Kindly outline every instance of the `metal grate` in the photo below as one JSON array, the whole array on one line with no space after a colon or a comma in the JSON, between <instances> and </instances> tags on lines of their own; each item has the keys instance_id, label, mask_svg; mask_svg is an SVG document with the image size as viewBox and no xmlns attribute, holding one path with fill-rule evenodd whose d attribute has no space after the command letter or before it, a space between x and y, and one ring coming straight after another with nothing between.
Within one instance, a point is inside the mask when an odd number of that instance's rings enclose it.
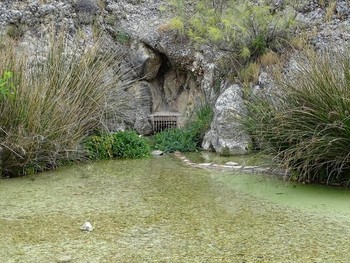
<instances>
[{"instance_id":1,"label":"metal grate","mask_svg":"<svg viewBox=\"0 0 350 263\"><path fill-rule=\"evenodd\" d=\"M179 118L181 115L180 113L172 112L160 112L150 115L152 121L153 127L153 131L154 133L162 131L168 129L175 128L179 127Z\"/></svg>"}]
</instances>

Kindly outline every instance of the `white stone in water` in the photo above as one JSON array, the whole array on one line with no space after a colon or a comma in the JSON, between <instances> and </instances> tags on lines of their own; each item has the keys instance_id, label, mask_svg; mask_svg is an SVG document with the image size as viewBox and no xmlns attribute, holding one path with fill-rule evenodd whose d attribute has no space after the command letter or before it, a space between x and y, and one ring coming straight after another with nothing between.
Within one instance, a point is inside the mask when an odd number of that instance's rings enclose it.
<instances>
[{"instance_id":1,"label":"white stone in water","mask_svg":"<svg viewBox=\"0 0 350 263\"><path fill-rule=\"evenodd\" d=\"M70 255L64 255L60 257L57 259L57 262L60 263L64 263L71 262L72 260L72 256Z\"/></svg>"},{"instance_id":2,"label":"white stone in water","mask_svg":"<svg viewBox=\"0 0 350 263\"><path fill-rule=\"evenodd\" d=\"M245 166L244 169L251 169L260 168L258 166Z\"/></svg>"},{"instance_id":3,"label":"white stone in water","mask_svg":"<svg viewBox=\"0 0 350 263\"><path fill-rule=\"evenodd\" d=\"M156 151L152 151L152 155L157 156L163 155L163 151L159 150L154 150Z\"/></svg>"},{"instance_id":4,"label":"white stone in water","mask_svg":"<svg viewBox=\"0 0 350 263\"><path fill-rule=\"evenodd\" d=\"M225 165L232 166L238 166L238 163L234 162L233 162L229 161L231 162L226 162Z\"/></svg>"},{"instance_id":5,"label":"white stone in water","mask_svg":"<svg viewBox=\"0 0 350 263\"><path fill-rule=\"evenodd\" d=\"M93 231L93 227L90 222L86 222L79 228L83 231L87 231L89 232Z\"/></svg>"},{"instance_id":6,"label":"white stone in water","mask_svg":"<svg viewBox=\"0 0 350 263\"><path fill-rule=\"evenodd\" d=\"M230 169L238 167L239 166L226 165L222 165L219 167L223 168L227 168Z\"/></svg>"},{"instance_id":7,"label":"white stone in water","mask_svg":"<svg viewBox=\"0 0 350 263\"><path fill-rule=\"evenodd\" d=\"M213 163L199 163L198 166L209 166L213 165Z\"/></svg>"}]
</instances>

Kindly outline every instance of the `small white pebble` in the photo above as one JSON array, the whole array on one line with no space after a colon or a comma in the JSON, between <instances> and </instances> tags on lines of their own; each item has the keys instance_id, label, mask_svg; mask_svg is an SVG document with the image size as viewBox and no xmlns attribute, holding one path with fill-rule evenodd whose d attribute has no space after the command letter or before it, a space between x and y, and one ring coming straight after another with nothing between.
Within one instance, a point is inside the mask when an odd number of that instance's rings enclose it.
<instances>
[{"instance_id":1,"label":"small white pebble","mask_svg":"<svg viewBox=\"0 0 350 263\"><path fill-rule=\"evenodd\" d=\"M72 256L70 255L64 255L60 257L57 259L57 262L60 263L64 263L71 262L72 260Z\"/></svg>"},{"instance_id":2,"label":"small white pebble","mask_svg":"<svg viewBox=\"0 0 350 263\"><path fill-rule=\"evenodd\" d=\"M79 228L83 231L87 231L89 232L93 231L93 227L90 222L86 222Z\"/></svg>"}]
</instances>

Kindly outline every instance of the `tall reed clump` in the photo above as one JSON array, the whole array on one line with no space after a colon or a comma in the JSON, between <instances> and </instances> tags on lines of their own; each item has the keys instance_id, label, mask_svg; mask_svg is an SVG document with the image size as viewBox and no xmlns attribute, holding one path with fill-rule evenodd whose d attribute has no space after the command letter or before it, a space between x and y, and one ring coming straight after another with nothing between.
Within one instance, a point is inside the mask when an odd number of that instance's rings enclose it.
<instances>
[{"instance_id":1,"label":"tall reed clump","mask_svg":"<svg viewBox=\"0 0 350 263\"><path fill-rule=\"evenodd\" d=\"M16 43L9 40L2 40L0 47L0 88L1 92L0 103L0 118L1 174L8 176L18 176L54 168L67 161L75 160L81 157L79 145L90 132L98 127L104 111L105 97L112 89L116 88L119 80L117 76L110 76L106 73L118 60L117 55L110 53L103 55L98 44L84 50L79 49L79 45L68 42L63 33L50 36L48 49L46 53L29 54L16 47Z\"/></svg>"},{"instance_id":2,"label":"tall reed clump","mask_svg":"<svg viewBox=\"0 0 350 263\"><path fill-rule=\"evenodd\" d=\"M350 66L349 51L345 52L326 52L318 55L314 54L309 54L306 61L298 63L295 74L292 78L285 79L281 85L281 89L273 92L271 101L271 96L253 96L248 103L249 114L243 122L248 131L252 134L254 140L259 146L275 154L285 167L289 168L296 179L307 182L315 181L325 183L349 183L350 175L350 113Z\"/></svg>"}]
</instances>

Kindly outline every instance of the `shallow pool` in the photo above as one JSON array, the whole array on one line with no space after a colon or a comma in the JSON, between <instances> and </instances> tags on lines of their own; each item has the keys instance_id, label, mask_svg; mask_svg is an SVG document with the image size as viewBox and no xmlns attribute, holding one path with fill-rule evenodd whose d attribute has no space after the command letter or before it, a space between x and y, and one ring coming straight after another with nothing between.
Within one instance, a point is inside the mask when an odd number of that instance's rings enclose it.
<instances>
[{"instance_id":1,"label":"shallow pool","mask_svg":"<svg viewBox=\"0 0 350 263\"><path fill-rule=\"evenodd\" d=\"M68 258L70 262L350 262L350 192L333 188L297 184L266 176L202 170L183 165L181 161L172 156L164 156L159 158L136 160L116 160L71 167L30 177L0 180L0 262L60 262ZM78 229L86 220L94 225L94 232L88 233Z\"/></svg>"}]
</instances>

